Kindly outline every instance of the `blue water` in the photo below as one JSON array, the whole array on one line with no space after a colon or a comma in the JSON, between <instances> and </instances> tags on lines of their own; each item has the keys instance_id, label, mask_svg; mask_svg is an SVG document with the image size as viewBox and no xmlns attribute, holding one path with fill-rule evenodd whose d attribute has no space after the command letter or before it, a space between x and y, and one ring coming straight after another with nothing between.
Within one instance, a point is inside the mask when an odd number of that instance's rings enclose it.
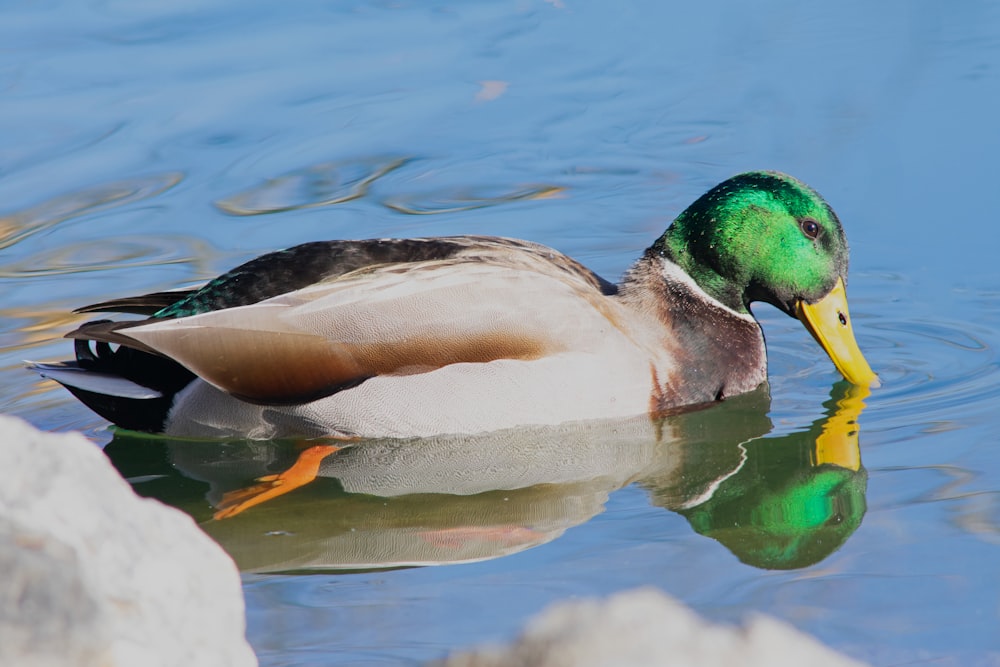
<instances>
[{"instance_id":1,"label":"blue water","mask_svg":"<svg viewBox=\"0 0 1000 667\"><path fill-rule=\"evenodd\" d=\"M715 619L736 619L755 610L778 616L845 652L875 664L1000 665L1000 550L999 416L1000 275L995 258L1000 236L994 218L1000 99L1000 5L992 2L687 3L532 0L457 2L155 2L41 0L0 6L0 384L0 409L50 430L81 429L102 446L112 438L104 423L62 391L22 370L21 359L62 359L71 348L60 336L82 320L71 308L109 297L175 287L205 279L263 251L321 238L477 233L529 237L573 255L606 277L616 278L686 205L711 185L741 170L764 168L788 171L816 187L839 212L852 246L850 301L860 345L883 381L860 416L860 453L866 476L863 521L836 552L805 568L775 571L744 564L719 541L702 535L641 479L555 486L559 502L577 502L578 512L552 511L548 533L532 523L503 524L485 537L508 546L509 555L465 564L345 573L269 574L244 563L249 637L264 665L412 664L461 645L506 638L550 601L654 584ZM769 308L758 308L770 349L770 403L755 414L768 420L764 439L799 438L831 412L824 402L839 390L834 369L799 324ZM265 545L287 529L279 509L314 507L315 517L367 517L376 503L410 517L417 507L448 508L457 496L365 496L323 480L231 524L245 527L233 556L264 562ZM160 470L144 492L170 497L214 530L204 484ZM520 495L525 508L550 507L554 497L534 486ZM460 528L434 535L443 544L484 538ZM481 509L506 502L500 493L475 497ZM739 420L723 409L717 421Z\"/></svg>"}]
</instances>

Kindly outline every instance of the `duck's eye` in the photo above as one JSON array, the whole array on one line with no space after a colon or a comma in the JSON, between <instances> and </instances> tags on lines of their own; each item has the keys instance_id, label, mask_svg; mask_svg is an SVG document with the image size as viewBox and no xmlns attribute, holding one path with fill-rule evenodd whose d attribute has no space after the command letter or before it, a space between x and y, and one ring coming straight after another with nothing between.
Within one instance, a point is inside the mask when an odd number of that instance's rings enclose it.
<instances>
[{"instance_id":1,"label":"duck's eye","mask_svg":"<svg viewBox=\"0 0 1000 667\"><path fill-rule=\"evenodd\" d=\"M815 240L820 234L821 228L818 222L810 218L806 218L799 221L800 229L804 235L811 240Z\"/></svg>"}]
</instances>

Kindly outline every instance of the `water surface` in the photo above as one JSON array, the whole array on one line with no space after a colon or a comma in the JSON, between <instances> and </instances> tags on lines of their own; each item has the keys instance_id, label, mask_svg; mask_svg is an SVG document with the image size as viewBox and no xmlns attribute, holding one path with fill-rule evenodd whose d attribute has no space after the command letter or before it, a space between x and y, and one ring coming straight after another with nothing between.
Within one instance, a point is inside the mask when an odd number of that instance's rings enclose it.
<instances>
[{"instance_id":1,"label":"water surface","mask_svg":"<svg viewBox=\"0 0 1000 667\"><path fill-rule=\"evenodd\" d=\"M775 0L751 5L726 0L682 8L669 3L536 0L419 3L353 2L143 2L46 0L0 7L0 194L1 409L49 430L81 429L103 446L138 489L189 510L244 568L250 638L263 664L413 664L459 645L506 638L550 601L654 584L716 620L766 611L872 664L1000 665L998 546L1000 539L1000 420L997 416L1000 294L994 209L1000 74L1000 7L996 3L856 2L807 6ZM260 252L320 238L473 233L518 236L553 245L613 279L701 192L737 171L762 168L785 170L816 186L839 212L852 246L850 297L857 336L884 386L864 399L853 398L802 326L769 308L758 307L769 345L770 390L690 416L653 434L628 430L519 434L486 442L447 441L426 450L385 442L336 454L317 482L223 522L210 519L221 495L294 461L296 443L225 443L210 447L116 435L64 392L22 370L21 360L65 358L71 346L58 337L84 319L70 309L100 299L199 282ZM821 436L857 418L860 434L831 460ZM418 455L443 450L476 474L462 481ZM761 516L772 530L735 535L724 527Z\"/></svg>"}]
</instances>

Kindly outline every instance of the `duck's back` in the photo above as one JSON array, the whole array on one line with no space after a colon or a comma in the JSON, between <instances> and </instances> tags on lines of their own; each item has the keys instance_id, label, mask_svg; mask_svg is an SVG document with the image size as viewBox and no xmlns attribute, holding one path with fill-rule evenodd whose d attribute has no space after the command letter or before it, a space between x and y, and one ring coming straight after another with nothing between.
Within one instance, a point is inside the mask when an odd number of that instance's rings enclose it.
<instances>
[{"instance_id":1,"label":"duck's back","mask_svg":"<svg viewBox=\"0 0 1000 667\"><path fill-rule=\"evenodd\" d=\"M313 242L256 258L193 291L156 293L106 302L85 309L153 313L140 322L86 324L70 335L87 346L78 364L94 374L123 375L131 382L160 391L159 403L170 407L160 422L166 432L187 435L248 435L258 437L325 432L364 435L411 435L488 430L527 423L554 423L642 411L637 395L649 393L648 374L629 332L628 315L612 297L617 288L563 254L538 244L492 237L451 237L432 239ZM163 388L142 369L161 365L175 361L184 380ZM135 408L135 396L109 410L116 397L98 394L106 416L119 418ZM627 377L635 395L627 399L605 389ZM159 431L157 420L147 417L125 425ZM104 343L117 343L132 349L114 351ZM90 351L89 341L98 341L97 355ZM72 380L49 373L72 388ZM74 392L86 401L89 392Z\"/></svg>"}]
</instances>

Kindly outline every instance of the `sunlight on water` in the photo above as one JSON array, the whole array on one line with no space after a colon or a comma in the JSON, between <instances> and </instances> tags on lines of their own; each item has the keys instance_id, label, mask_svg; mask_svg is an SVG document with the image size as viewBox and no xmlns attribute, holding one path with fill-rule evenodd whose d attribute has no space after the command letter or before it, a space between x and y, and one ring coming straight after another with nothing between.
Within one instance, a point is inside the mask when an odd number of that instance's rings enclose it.
<instances>
[{"instance_id":1,"label":"sunlight on water","mask_svg":"<svg viewBox=\"0 0 1000 667\"><path fill-rule=\"evenodd\" d=\"M72 246L43 251L13 263L0 267L0 278L24 278L73 274L120 269L132 269L144 267L191 263L193 257L204 254L203 244L200 240L187 237L154 236L142 237L137 236L127 239L105 239L79 243Z\"/></svg>"},{"instance_id":2,"label":"sunlight on water","mask_svg":"<svg viewBox=\"0 0 1000 667\"><path fill-rule=\"evenodd\" d=\"M59 196L36 206L0 216L0 249L7 248L33 235L52 228L76 217L130 204L145 199L151 198L174 186L182 180L182 175L177 173L111 183Z\"/></svg>"}]
</instances>

